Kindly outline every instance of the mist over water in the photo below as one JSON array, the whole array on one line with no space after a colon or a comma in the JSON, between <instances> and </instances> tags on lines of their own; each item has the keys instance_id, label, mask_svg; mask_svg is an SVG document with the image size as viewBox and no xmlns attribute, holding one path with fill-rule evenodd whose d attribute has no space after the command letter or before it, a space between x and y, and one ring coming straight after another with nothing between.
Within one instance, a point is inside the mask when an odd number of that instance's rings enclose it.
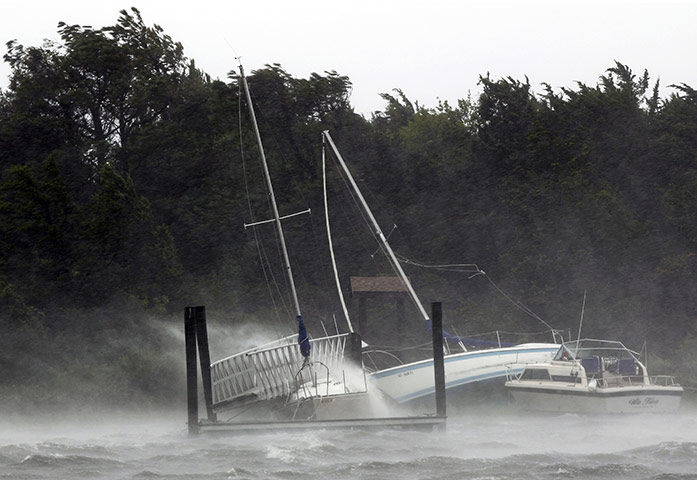
<instances>
[{"instance_id":1,"label":"mist over water","mask_svg":"<svg viewBox=\"0 0 697 480\"><path fill-rule=\"evenodd\" d=\"M516 411L480 411L449 418L447 432L375 431L320 431L188 437L184 411L167 414L33 419L21 418L0 421L0 478L25 479L249 479L336 478L403 479L537 479L542 478L697 479L697 415L694 411L671 415L588 416L574 415L551 416L522 414Z\"/></svg>"}]
</instances>

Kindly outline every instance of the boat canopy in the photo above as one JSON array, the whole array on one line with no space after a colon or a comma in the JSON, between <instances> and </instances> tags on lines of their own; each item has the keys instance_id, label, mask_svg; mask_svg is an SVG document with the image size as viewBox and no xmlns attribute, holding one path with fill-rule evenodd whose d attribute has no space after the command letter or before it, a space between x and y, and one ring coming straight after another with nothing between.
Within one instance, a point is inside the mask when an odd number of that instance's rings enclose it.
<instances>
[{"instance_id":1,"label":"boat canopy","mask_svg":"<svg viewBox=\"0 0 697 480\"><path fill-rule=\"evenodd\" d=\"M596 357L603 358L607 358L611 357L619 360L626 359L638 360L639 354L630 350L618 341L587 339L568 342L563 344L555 356L553 360L564 360L575 359L579 360Z\"/></svg>"}]
</instances>

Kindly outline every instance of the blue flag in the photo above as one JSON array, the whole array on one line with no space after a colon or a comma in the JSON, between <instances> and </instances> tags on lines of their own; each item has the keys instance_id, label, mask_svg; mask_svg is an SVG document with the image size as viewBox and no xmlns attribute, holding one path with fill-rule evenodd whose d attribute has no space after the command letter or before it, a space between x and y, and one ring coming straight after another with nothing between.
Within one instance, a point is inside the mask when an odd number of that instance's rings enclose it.
<instances>
[{"instance_id":1,"label":"blue flag","mask_svg":"<svg viewBox=\"0 0 697 480\"><path fill-rule=\"evenodd\" d=\"M297 316L298 324L298 343L300 347L301 353L304 357L308 357L310 354L311 347L307 336L307 332L305 327L301 316Z\"/></svg>"}]
</instances>

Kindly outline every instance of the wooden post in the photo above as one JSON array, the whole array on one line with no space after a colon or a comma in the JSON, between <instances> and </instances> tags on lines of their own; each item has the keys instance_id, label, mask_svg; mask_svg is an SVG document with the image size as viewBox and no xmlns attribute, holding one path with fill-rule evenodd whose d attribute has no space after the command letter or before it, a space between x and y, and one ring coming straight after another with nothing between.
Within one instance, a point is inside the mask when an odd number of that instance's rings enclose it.
<instances>
[{"instance_id":1,"label":"wooden post","mask_svg":"<svg viewBox=\"0 0 697 480\"><path fill-rule=\"evenodd\" d=\"M444 363L443 337L442 320L442 306L440 302L433 302L431 306L432 310L431 319L432 325L433 358L434 372L436 411L437 416L446 416L446 410L445 380Z\"/></svg>"},{"instance_id":2,"label":"wooden post","mask_svg":"<svg viewBox=\"0 0 697 480\"><path fill-rule=\"evenodd\" d=\"M404 332L406 327L406 323L404 317L405 308L404 307L404 295L399 295L396 299L396 313L395 332ZM401 361L405 361L405 357L403 353L402 347L404 346L404 341L405 335L404 334L400 335L396 335L397 346L399 347L399 351L395 354Z\"/></svg>"},{"instance_id":3,"label":"wooden post","mask_svg":"<svg viewBox=\"0 0 697 480\"><path fill-rule=\"evenodd\" d=\"M186 307L185 312L185 323L184 327L185 337L186 364L187 394L188 428L189 434L197 434L199 431L198 406L198 384L196 358L196 319L194 307Z\"/></svg>"},{"instance_id":4,"label":"wooden post","mask_svg":"<svg viewBox=\"0 0 697 480\"><path fill-rule=\"evenodd\" d=\"M212 386L210 368L210 359L206 320L205 306L194 307L196 335L200 364L205 402L207 413L207 417L209 421L214 422L218 420L212 408Z\"/></svg>"},{"instance_id":5,"label":"wooden post","mask_svg":"<svg viewBox=\"0 0 697 480\"><path fill-rule=\"evenodd\" d=\"M348 354L346 356L352 364L361 368L363 367L362 360L362 340L360 334L353 332L355 333L349 333L348 338L346 344L346 349L348 350Z\"/></svg>"},{"instance_id":6,"label":"wooden post","mask_svg":"<svg viewBox=\"0 0 697 480\"><path fill-rule=\"evenodd\" d=\"M359 333L362 337L366 336L367 324L367 307L366 303L367 299L362 296L358 300L358 329Z\"/></svg>"}]
</instances>

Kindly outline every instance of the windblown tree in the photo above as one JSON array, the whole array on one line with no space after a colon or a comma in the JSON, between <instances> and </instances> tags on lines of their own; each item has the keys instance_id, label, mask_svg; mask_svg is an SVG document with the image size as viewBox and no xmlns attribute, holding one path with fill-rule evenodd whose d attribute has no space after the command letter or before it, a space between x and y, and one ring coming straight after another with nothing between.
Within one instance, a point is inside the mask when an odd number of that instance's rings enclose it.
<instances>
[{"instance_id":1,"label":"windblown tree","mask_svg":"<svg viewBox=\"0 0 697 480\"><path fill-rule=\"evenodd\" d=\"M149 305L160 304L177 291L176 280L167 282L166 292L153 292L149 286L152 271L134 270L128 267L147 258L154 269L170 273L175 278L181 274L171 237L165 227L157 227L148 204L134 189L130 174L131 166L123 153L138 131L162 121L178 96L186 64L181 45L175 43L157 27L146 27L137 9L130 13L123 11L116 26L99 29L58 24L62 43L27 48L10 41L5 59L13 69L10 86L4 97L0 137L0 163L4 169L1 208L6 281L14 287L13 292L34 305L44 305L48 299L70 298L70 291L90 304L105 302L118 291L128 292ZM24 275L28 270L36 281L27 282ZM144 248L149 254L138 254Z\"/></svg>"},{"instance_id":2,"label":"windblown tree","mask_svg":"<svg viewBox=\"0 0 697 480\"><path fill-rule=\"evenodd\" d=\"M63 127L73 134L67 138L73 143L80 139L82 161L97 169L108 161L123 173L129 172L128 165L119 160L116 149L128 145L133 132L161 119L180 94L179 88L187 66L182 46L163 33L159 26L147 27L135 7L130 14L123 10L116 26L97 29L59 23L60 44L47 43L42 47L25 47L13 41L8 43L8 51L4 58L13 70L10 87L10 97L17 112L31 119L46 117L61 121Z\"/></svg>"}]
</instances>

